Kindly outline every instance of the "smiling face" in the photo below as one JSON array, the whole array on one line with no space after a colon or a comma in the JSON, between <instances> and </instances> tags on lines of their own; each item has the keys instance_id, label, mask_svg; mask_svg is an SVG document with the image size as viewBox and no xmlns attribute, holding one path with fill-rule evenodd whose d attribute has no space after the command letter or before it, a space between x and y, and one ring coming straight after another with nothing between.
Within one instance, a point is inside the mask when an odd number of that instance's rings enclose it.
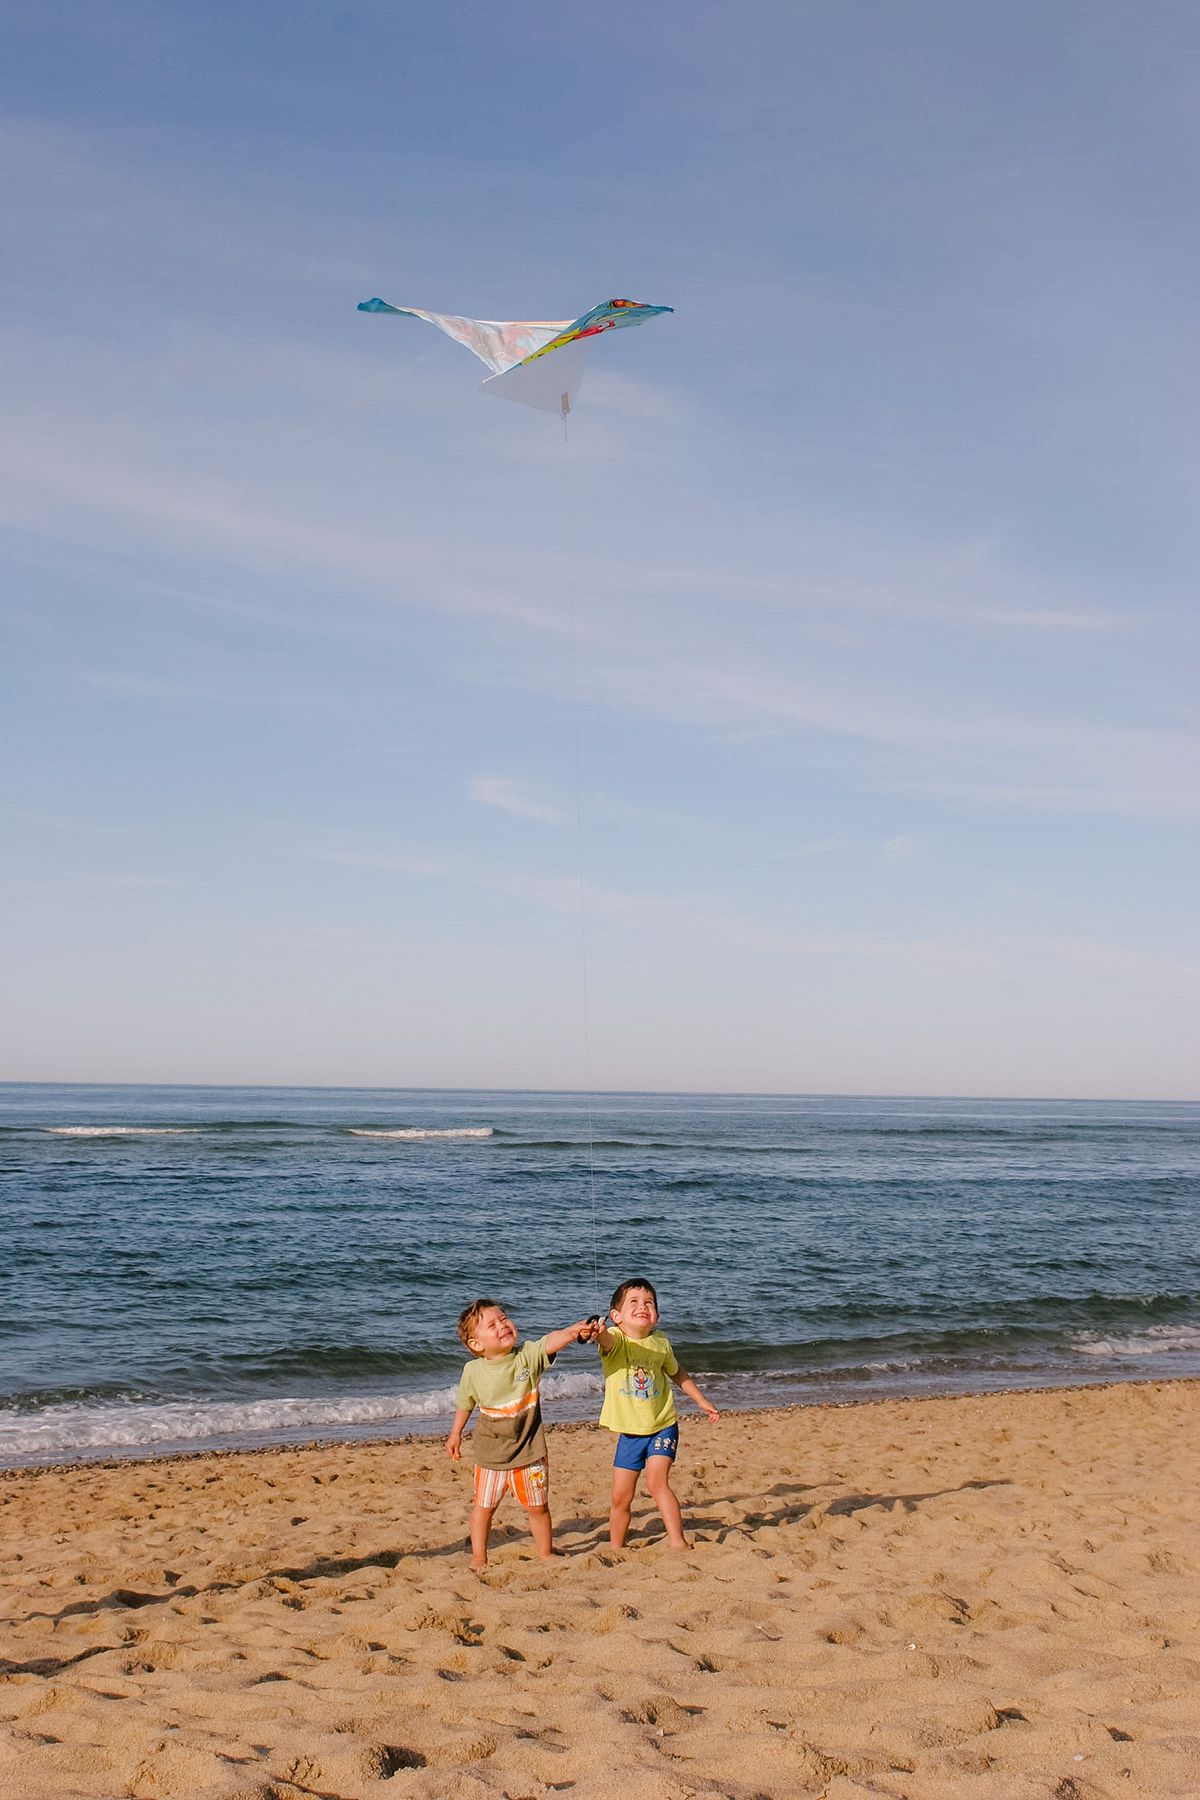
<instances>
[{"instance_id":1,"label":"smiling face","mask_svg":"<svg viewBox=\"0 0 1200 1800\"><path fill-rule=\"evenodd\" d=\"M474 1353L486 1359L491 1359L506 1355L515 1348L518 1340L518 1330L501 1305L493 1304L481 1311L472 1324L466 1346Z\"/></svg>"},{"instance_id":2,"label":"smiling face","mask_svg":"<svg viewBox=\"0 0 1200 1800\"><path fill-rule=\"evenodd\" d=\"M659 1315L656 1299L649 1288L634 1286L626 1291L617 1307L613 1308L610 1317L626 1337L637 1340L647 1337L655 1328Z\"/></svg>"}]
</instances>

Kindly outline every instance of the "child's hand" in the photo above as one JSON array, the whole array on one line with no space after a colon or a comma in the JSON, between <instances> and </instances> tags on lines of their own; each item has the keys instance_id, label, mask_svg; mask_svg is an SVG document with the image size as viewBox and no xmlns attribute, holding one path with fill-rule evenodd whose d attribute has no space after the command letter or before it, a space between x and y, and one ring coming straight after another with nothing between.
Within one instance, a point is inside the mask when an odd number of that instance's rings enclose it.
<instances>
[{"instance_id":1,"label":"child's hand","mask_svg":"<svg viewBox=\"0 0 1200 1800\"><path fill-rule=\"evenodd\" d=\"M709 1421L714 1424L719 1422L720 1416L718 1409L706 1404L700 1408Z\"/></svg>"},{"instance_id":2,"label":"child's hand","mask_svg":"<svg viewBox=\"0 0 1200 1800\"><path fill-rule=\"evenodd\" d=\"M599 1316L596 1315L580 1322L576 1328L577 1340L580 1344L586 1344L595 1341L599 1331Z\"/></svg>"},{"instance_id":3,"label":"child's hand","mask_svg":"<svg viewBox=\"0 0 1200 1800\"><path fill-rule=\"evenodd\" d=\"M445 1441L445 1449L449 1458L457 1463L461 1458L461 1439L460 1435L452 1432Z\"/></svg>"}]
</instances>

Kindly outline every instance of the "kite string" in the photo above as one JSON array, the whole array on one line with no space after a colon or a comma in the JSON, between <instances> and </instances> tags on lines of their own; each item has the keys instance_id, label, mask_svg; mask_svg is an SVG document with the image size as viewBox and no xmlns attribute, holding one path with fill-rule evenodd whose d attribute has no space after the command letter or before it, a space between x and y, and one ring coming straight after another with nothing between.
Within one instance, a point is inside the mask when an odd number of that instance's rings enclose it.
<instances>
[{"instance_id":1,"label":"kite string","mask_svg":"<svg viewBox=\"0 0 1200 1800\"><path fill-rule=\"evenodd\" d=\"M593 1287L597 1309L602 1311L598 1266L598 1228L594 1149L594 1107L590 1023L590 996L582 807L580 726L580 701L577 644L577 618L575 596L572 589L570 601L570 644L573 726L577 879L578 883L582 1017L588 1153L588 1177L591 1219L593 1263Z\"/></svg>"}]
</instances>

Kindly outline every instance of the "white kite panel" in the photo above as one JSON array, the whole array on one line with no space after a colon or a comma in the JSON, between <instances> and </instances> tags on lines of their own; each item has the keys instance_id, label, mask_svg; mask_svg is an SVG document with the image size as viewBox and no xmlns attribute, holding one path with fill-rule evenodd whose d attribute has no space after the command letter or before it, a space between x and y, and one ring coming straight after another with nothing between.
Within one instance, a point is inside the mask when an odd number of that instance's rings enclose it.
<instances>
[{"instance_id":1,"label":"white kite panel","mask_svg":"<svg viewBox=\"0 0 1200 1800\"><path fill-rule=\"evenodd\" d=\"M565 414L573 408L576 394L582 382L591 345L583 341L574 341L531 362L519 365L483 381L482 391L554 414Z\"/></svg>"}]
</instances>

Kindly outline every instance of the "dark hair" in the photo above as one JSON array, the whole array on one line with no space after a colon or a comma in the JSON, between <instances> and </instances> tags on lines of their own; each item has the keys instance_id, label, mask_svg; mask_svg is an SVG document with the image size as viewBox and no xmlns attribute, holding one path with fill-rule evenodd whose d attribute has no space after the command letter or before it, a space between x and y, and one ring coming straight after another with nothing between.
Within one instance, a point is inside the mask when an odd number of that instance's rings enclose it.
<instances>
[{"instance_id":1,"label":"dark hair","mask_svg":"<svg viewBox=\"0 0 1200 1800\"><path fill-rule=\"evenodd\" d=\"M458 1320L457 1333L460 1339L466 1347L470 1348L470 1338L481 1315L488 1309L502 1304L490 1298L479 1298L472 1301L461 1313Z\"/></svg>"},{"instance_id":2,"label":"dark hair","mask_svg":"<svg viewBox=\"0 0 1200 1800\"><path fill-rule=\"evenodd\" d=\"M657 1295L654 1287L649 1281L642 1278L632 1278L621 1283L614 1292L610 1304L610 1311L619 1308L627 1294L634 1289L643 1289L649 1292L657 1309L658 1304Z\"/></svg>"}]
</instances>

